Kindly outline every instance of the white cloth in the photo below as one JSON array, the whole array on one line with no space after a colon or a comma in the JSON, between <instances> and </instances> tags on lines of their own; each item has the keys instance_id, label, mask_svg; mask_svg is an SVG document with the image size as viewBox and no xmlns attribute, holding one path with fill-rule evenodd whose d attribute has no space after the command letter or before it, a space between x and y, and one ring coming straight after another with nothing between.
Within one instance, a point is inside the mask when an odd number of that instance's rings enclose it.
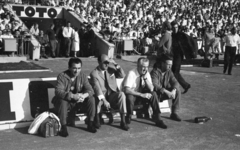
<instances>
[{"instance_id":1,"label":"white cloth","mask_svg":"<svg viewBox=\"0 0 240 150\"><path fill-rule=\"evenodd\" d=\"M137 68L130 70L124 79L123 84L124 89L125 87L129 87L131 89L135 91L138 91L139 89L140 83L139 85L140 81L140 75L137 70ZM152 80L149 72L147 72L147 79L152 85ZM145 83L142 79L142 85L144 86Z\"/></svg>"},{"instance_id":2,"label":"white cloth","mask_svg":"<svg viewBox=\"0 0 240 150\"><path fill-rule=\"evenodd\" d=\"M61 128L61 126L60 121L58 117L54 114L50 112L46 112L48 111L44 112L38 116L34 120L31 124L28 130L28 133L31 134L37 134L38 132L38 130L41 124L46 118L51 117L57 120L59 124L59 132Z\"/></svg>"},{"instance_id":3,"label":"white cloth","mask_svg":"<svg viewBox=\"0 0 240 150\"><path fill-rule=\"evenodd\" d=\"M73 36L73 40L72 51L75 51L76 52L80 50L79 43L80 45L80 41L79 37L78 32L74 31Z\"/></svg>"}]
</instances>

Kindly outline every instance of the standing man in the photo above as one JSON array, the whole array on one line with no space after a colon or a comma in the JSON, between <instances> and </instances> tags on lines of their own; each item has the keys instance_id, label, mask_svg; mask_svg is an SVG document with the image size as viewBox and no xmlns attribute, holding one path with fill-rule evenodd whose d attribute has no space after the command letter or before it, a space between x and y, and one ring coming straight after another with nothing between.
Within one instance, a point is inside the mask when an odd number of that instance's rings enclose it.
<instances>
[{"instance_id":1,"label":"standing man","mask_svg":"<svg viewBox=\"0 0 240 150\"><path fill-rule=\"evenodd\" d=\"M48 37L45 33L44 35L44 31L42 30L40 30L40 33L37 39L38 39L39 43L41 44L40 51L40 58L46 58L47 60L48 56L46 55L46 51L49 41Z\"/></svg>"},{"instance_id":2,"label":"standing man","mask_svg":"<svg viewBox=\"0 0 240 150\"><path fill-rule=\"evenodd\" d=\"M59 74L57 78L57 83L55 89L55 96L52 101L53 104L60 120L60 122L62 126L60 133L61 136L66 137L69 135L67 129L67 123L71 126L75 126L75 116L76 112L81 105L87 108L88 124L88 128L87 126L88 131L93 133L97 132L93 124L94 119L95 115L95 100L93 96L94 93L92 88L88 81L88 80L87 76L83 73L81 72L82 66L82 61L78 58L71 58L68 63L68 70L65 71ZM69 114L68 112L69 109Z\"/></svg>"},{"instance_id":3,"label":"standing man","mask_svg":"<svg viewBox=\"0 0 240 150\"><path fill-rule=\"evenodd\" d=\"M48 40L49 38L49 43L51 51L51 57L54 58L56 57L57 41L55 36L56 36L54 29L55 25L53 24L52 24L51 23L50 28L51 29L47 30Z\"/></svg>"},{"instance_id":4,"label":"standing man","mask_svg":"<svg viewBox=\"0 0 240 150\"><path fill-rule=\"evenodd\" d=\"M192 57L191 52L194 51L194 48L190 38L192 38L191 37L182 32L179 31L179 25L176 23L178 22L171 22L173 30L172 35L172 45L173 61L172 70L175 76L175 77L184 90L183 94L187 92L191 86L189 83L187 83L180 73L181 68L181 64L184 56L184 54L186 58Z\"/></svg>"},{"instance_id":5,"label":"standing man","mask_svg":"<svg viewBox=\"0 0 240 150\"><path fill-rule=\"evenodd\" d=\"M141 57L140 59L139 57L137 64L137 68L130 70L123 82L123 89L126 95L127 103L127 109L128 113L126 119L127 124L131 124L131 119L133 112L135 101L139 101L143 103L145 107L146 110L150 104L153 110L153 113L156 118L156 124L158 127L166 129L167 127L163 122L161 119L160 112L159 103L158 98L156 92L153 92L154 88L150 74L148 71L149 64L149 60L147 58Z\"/></svg>"},{"instance_id":6,"label":"standing man","mask_svg":"<svg viewBox=\"0 0 240 150\"><path fill-rule=\"evenodd\" d=\"M159 44L159 48L157 52L157 56L161 57L160 56L161 54L165 54L172 55L172 49L171 51L172 46L172 42L171 29L171 24L169 22L165 22L163 25L163 30L164 34L160 40Z\"/></svg>"},{"instance_id":7,"label":"standing man","mask_svg":"<svg viewBox=\"0 0 240 150\"><path fill-rule=\"evenodd\" d=\"M64 41L65 55L67 58L70 56L71 40L73 32L74 31L71 27L71 23L69 22L68 22L66 27L64 27L63 32Z\"/></svg>"},{"instance_id":8,"label":"standing man","mask_svg":"<svg viewBox=\"0 0 240 150\"><path fill-rule=\"evenodd\" d=\"M225 74L228 68L228 75L231 75L232 68L234 61L234 60L236 53L237 47L239 50L238 44L240 44L240 38L238 34L236 34L236 29L234 26L231 30L231 33L227 35L223 38L224 46L225 46L224 63L224 68L223 73Z\"/></svg>"},{"instance_id":9,"label":"standing man","mask_svg":"<svg viewBox=\"0 0 240 150\"><path fill-rule=\"evenodd\" d=\"M92 84L94 91L98 99L97 101L98 109L97 108L96 123L97 127L100 128L100 123L99 114L102 104L104 105L106 109L112 108L114 109L118 109L120 112L121 117L121 121L120 126L122 129L127 131L129 128L125 121L125 116L127 112L126 105L126 98L124 93L119 90L116 82L116 78L124 78L125 74L122 68L112 59L110 60L108 56L104 54L102 54L102 55L98 57L98 61L99 65L91 72L90 77L91 75ZM110 63L111 63L116 67L109 67Z\"/></svg>"},{"instance_id":10,"label":"standing man","mask_svg":"<svg viewBox=\"0 0 240 150\"><path fill-rule=\"evenodd\" d=\"M162 56L159 62L159 59L151 72L151 76L154 87L154 91L157 93L158 97L158 98L161 102L164 100L172 99L172 112L170 116L171 119L177 121L181 121L180 117L177 114L177 113L179 109L179 102L181 98L181 93L179 89L179 85L178 82L174 76L174 75L171 70L172 64L173 64L172 59L170 56L166 55L162 55Z\"/></svg>"}]
</instances>

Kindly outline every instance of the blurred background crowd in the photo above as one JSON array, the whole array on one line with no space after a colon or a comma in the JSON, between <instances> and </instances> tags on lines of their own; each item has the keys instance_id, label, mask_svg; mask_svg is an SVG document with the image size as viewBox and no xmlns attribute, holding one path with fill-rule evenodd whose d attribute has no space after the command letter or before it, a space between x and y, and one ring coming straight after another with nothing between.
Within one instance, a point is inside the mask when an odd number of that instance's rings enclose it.
<instances>
[{"instance_id":1,"label":"blurred background crowd","mask_svg":"<svg viewBox=\"0 0 240 150\"><path fill-rule=\"evenodd\" d=\"M196 39L203 39L203 45L205 40L211 41L216 46L216 50L212 49L213 52L222 54L224 50L221 43L221 39L230 32L231 27L236 27L239 35L240 13L238 10L240 7L240 0L146 0L69 0L28 0L27 3L48 6L64 7L65 8L76 13L79 17L85 21L85 26L79 27L73 27L75 31L78 31L80 43L88 42L83 45L85 49L89 47L89 42L92 35L91 30L101 33L104 39L116 45L119 40L131 39L133 40L134 48L137 52L141 53L144 46L149 46L151 52L155 51L162 35L164 34L163 27L164 22L169 22L176 21L179 26L179 30ZM1 15L1 30L0 34L9 34L16 35L21 28L17 21L12 18L10 14L1 9L0 11ZM34 35L39 36L41 32L39 31L34 31L34 27L38 25L34 25L30 31ZM15 0L14 3L20 4L25 3L26 0ZM86 56L93 55L94 51L89 54L82 52L82 54L77 56ZM80 45L80 50L82 46Z\"/></svg>"}]
</instances>

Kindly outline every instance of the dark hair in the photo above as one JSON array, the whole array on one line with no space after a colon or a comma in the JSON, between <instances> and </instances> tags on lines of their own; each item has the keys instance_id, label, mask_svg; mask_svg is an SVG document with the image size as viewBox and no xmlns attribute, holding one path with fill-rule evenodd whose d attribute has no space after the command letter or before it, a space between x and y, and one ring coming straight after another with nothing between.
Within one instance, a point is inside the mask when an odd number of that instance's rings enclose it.
<instances>
[{"instance_id":1,"label":"dark hair","mask_svg":"<svg viewBox=\"0 0 240 150\"><path fill-rule=\"evenodd\" d=\"M175 21L172 21L171 24L172 27L176 25L177 24L179 24Z\"/></svg>"},{"instance_id":2,"label":"dark hair","mask_svg":"<svg viewBox=\"0 0 240 150\"><path fill-rule=\"evenodd\" d=\"M173 60L172 56L166 54L162 54L161 56L157 58L157 62L166 62L168 60Z\"/></svg>"},{"instance_id":3,"label":"dark hair","mask_svg":"<svg viewBox=\"0 0 240 150\"><path fill-rule=\"evenodd\" d=\"M74 64L79 64L79 62L82 66L82 60L78 58L70 58L70 59L68 63L68 65L69 69L72 65L72 64L76 63Z\"/></svg>"}]
</instances>

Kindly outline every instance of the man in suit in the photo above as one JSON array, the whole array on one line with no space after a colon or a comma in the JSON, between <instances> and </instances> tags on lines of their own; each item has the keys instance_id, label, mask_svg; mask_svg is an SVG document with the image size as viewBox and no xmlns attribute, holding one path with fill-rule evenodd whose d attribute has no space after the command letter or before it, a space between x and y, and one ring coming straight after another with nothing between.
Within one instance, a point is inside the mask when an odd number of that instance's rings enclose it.
<instances>
[{"instance_id":1,"label":"man in suit","mask_svg":"<svg viewBox=\"0 0 240 150\"><path fill-rule=\"evenodd\" d=\"M92 71L90 75L93 88L98 100L96 100L97 105L96 126L98 128L100 128L100 123L99 114L102 104L104 105L106 109L110 109L111 108L115 109L119 109L121 117L121 121L120 126L122 129L127 131L129 128L125 121L125 114L127 113L126 104L126 98L124 93L120 91L118 87L117 88L116 78L124 78L125 74L122 68L112 59L110 60L108 56L104 54L103 54L98 57L98 63L99 65ZM109 66L111 62L115 66L113 67Z\"/></svg>"},{"instance_id":2,"label":"man in suit","mask_svg":"<svg viewBox=\"0 0 240 150\"><path fill-rule=\"evenodd\" d=\"M127 103L127 109L128 113L126 119L127 124L131 124L131 117L133 113L133 109L136 101L142 104L143 104L145 110L148 109L149 103L153 109L153 113L156 119L155 120L156 126L166 129L166 126L161 119L160 113L159 102L156 92L153 92L154 88L150 74L148 71L149 64L149 60L147 58L141 57L140 59L139 57L137 64L137 68L135 68L129 71L123 82L123 89L126 95Z\"/></svg>"},{"instance_id":3,"label":"man in suit","mask_svg":"<svg viewBox=\"0 0 240 150\"><path fill-rule=\"evenodd\" d=\"M171 119L177 121L181 121L181 119L177 114L177 113L179 109L179 102L181 98L181 93L179 89L179 84L171 70L172 64L172 60L171 56L166 55L162 55L162 57L158 60L157 60L156 64L151 72L151 76L154 88L154 90L157 94L158 95L158 99L162 102L164 100L172 99L172 112L170 116ZM167 128L166 124L165 127Z\"/></svg>"},{"instance_id":4,"label":"man in suit","mask_svg":"<svg viewBox=\"0 0 240 150\"><path fill-rule=\"evenodd\" d=\"M75 126L75 115L78 108L80 106L87 108L88 121L88 125L87 130L95 134L96 130L93 124L95 113L96 108L95 107L95 100L93 96L94 93L92 88L88 81L88 80L87 76L83 73L81 71L82 65L82 61L78 58L71 58L68 63L68 70L65 71L59 74L57 78L57 83L55 89L55 96L52 101L52 102L60 120L60 122L62 126L60 133L61 136L66 137L69 135L67 129L67 124L71 126ZM69 109L69 114L68 112Z\"/></svg>"},{"instance_id":5,"label":"man in suit","mask_svg":"<svg viewBox=\"0 0 240 150\"><path fill-rule=\"evenodd\" d=\"M183 94L187 92L191 86L188 82L185 81L185 80L180 73L181 68L181 64L184 56L187 58L191 58L195 57L193 55L195 47L192 40L193 40L192 38L184 33L179 31L179 25L175 21L171 23L172 25L173 30L172 35L172 47L173 61L172 70L175 76L175 77L184 90Z\"/></svg>"}]
</instances>

